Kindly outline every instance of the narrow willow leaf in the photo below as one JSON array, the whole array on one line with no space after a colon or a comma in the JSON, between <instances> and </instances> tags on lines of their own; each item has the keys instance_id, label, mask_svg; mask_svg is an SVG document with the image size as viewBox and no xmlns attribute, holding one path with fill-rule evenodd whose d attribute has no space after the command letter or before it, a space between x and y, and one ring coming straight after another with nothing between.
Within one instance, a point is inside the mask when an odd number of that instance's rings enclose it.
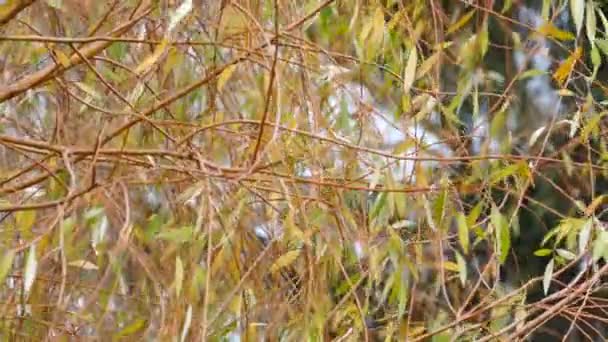
<instances>
[{"instance_id":1,"label":"narrow willow leaf","mask_svg":"<svg viewBox=\"0 0 608 342\"><path fill-rule=\"evenodd\" d=\"M118 339L136 334L144 328L146 327L147 321L146 319L138 318L137 318L130 324L125 327L115 334L114 335L114 339Z\"/></svg>"},{"instance_id":2,"label":"narrow willow leaf","mask_svg":"<svg viewBox=\"0 0 608 342\"><path fill-rule=\"evenodd\" d=\"M98 266L89 261L85 260L76 260L69 262L68 265L71 266L84 269L85 270L98 270Z\"/></svg>"},{"instance_id":3,"label":"narrow willow leaf","mask_svg":"<svg viewBox=\"0 0 608 342\"><path fill-rule=\"evenodd\" d=\"M288 252L280 256L273 264L270 269L270 273L274 273L280 269L286 267L290 265L297 259L300 254L300 249L297 249L289 251Z\"/></svg>"},{"instance_id":4,"label":"narrow willow leaf","mask_svg":"<svg viewBox=\"0 0 608 342\"><path fill-rule=\"evenodd\" d=\"M398 317L403 317L406 311L408 302L407 300L408 298L408 294L409 288L405 282L400 282L399 285L399 291L398 312Z\"/></svg>"},{"instance_id":5,"label":"narrow willow leaf","mask_svg":"<svg viewBox=\"0 0 608 342\"><path fill-rule=\"evenodd\" d=\"M0 287L1 287L6 277L10 271L12 267L15 254L14 250L9 250L3 254L0 260Z\"/></svg>"},{"instance_id":6,"label":"narrow willow leaf","mask_svg":"<svg viewBox=\"0 0 608 342\"><path fill-rule=\"evenodd\" d=\"M582 48L578 47L558 68L553 75L556 81L562 86L574 68L577 62L582 55Z\"/></svg>"},{"instance_id":7,"label":"narrow willow leaf","mask_svg":"<svg viewBox=\"0 0 608 342\"><path fill-rule=\"evenodd\" d=\"M582 127L580 135L583 140L586 141L593 132L596 131L599 126L602 117L606 115L607 113L602 113L600 114L596 114L592 116L588 120L586 124Z\"/></svg>"},{"instance_id":8,"label":"narrow willow leaf","mask_svg":"<svg viewBox=\"0 0 608 342\"><path fill-rule=\"evenodd\" d=\"M469 242L469 229L466 218L463 213L458 213L457 217L458 225L458 232L459 240L465 254L468 254Z\"/></svg>"},{"instance_id":9,"label":"narrow willow leaf","mask_svg":"<svg viewBox=\"0 0 608 342\"><path fill-rule=\"evenodd\" d=\"M608 202L608 196L606 195L600 195L593 200L585 210L585 215L587 216L591 216L601 204L605 202L605 201Z\"/></svg>"},{"instance_id":10,"label":"narrow willow leaf","mask_svg":"<svg viewBox=\"0 0 608 342\"><path fill-rule=\"evenodd\" d=\"M604 55L608 55L608 39L596 39L595 41L595 45L599 48Z\"/></svg>"},{"instance_id":11,"label":"narrow willow leaf","mask_svg":"<svg viewBox=\"0 0 608 342\"><path fill-rule=\"evenodd\" d=\"M237 67L237 64L234 64L227 67L222 71L218 77L217 86L218 91L222 91L222 90L227 82L230 78Z\"/></svg>"},{"instance_id":12,"label":"narrow willow leaf","mask_svg":"<svg viewBox=\"0 0 608 342\"><path fill-rule=\"evenodd\" d=\"M589 42L593 45L595 40L596 34L596 17L594 5L594 1L592 0L591 1L587 1L586 6L586 31Z\"/></svg>"},{"instance_id":13,"label":"narrow willow leaf","mask_svg":"<svg viewBox=\"0 0 608 342\"><path fill-rule=\"evenodd\" d=\"M24 291L27 297L32 287L36 277L38 263L36 253L36 245L32 244L29 249L24 271Z\"/></svg>"},{"instance_id":14,"label":"narrow willow leaf","mask_svg":"<svg viewBox=\"0 0 608 342\"><path fill-rule=\"evenodd\" d=\"M602 22L603 28L604 26L604 31L608 31L608 20L604 14L602 10L598 10L597 14L599 15L600 19Z\"/></svg>"},{"instance_id":15,"label":"narrow willow leaf","mask_svg":"<svg viewBox=\"0 0 608 342\"><path fill-rule=\"evenodd\" d=\"M579 233L579 253L582 253L581 254L585 252L590 239L593 226L593 219L588 219Z\"/></svg>"},{"instance_id":16,"label":"narrow willow leaf","mask_svg":"<svg viewBox=\"0 0 608 342\"><path fill-rule=\"evenodd\" d=\"M556 251L558 255L562 257L567 260L574 260L576 257L577 256L573 253L565 249L557 249Z\"/></svg>"},{"instance_id":17,"label":"narrow willow leaf","mask_svg":"<svg viewBox=\"0 0 608 342\"><path fill-rule=\"evenodd\" d=\"M162 44L158 44L152 54L148 56L135 68L134 72L138 74L144 73L150 69L159 59L165 51L168 45L168 39L163 39L161 43Z\"/></svg>"},{"instance_id":18,"label":"narrow willow leaf","mask_svg":"<svg viewBox=\"0 0 608 342\"><path fill-rule=\"evenodd\" d=\"M540 249L535 251L534 254L536 256L542 257L550 255L553 253L553 250L545 248L544 249Z\"/></svg>"},{"instance_id":19,"label":"narrow willow leaf","mask_svg":"<svg viewBox=\"0 0 608 342\"><path fill-rule=\"evenodd\" d=\"M601 56L599 52L599 50L595 43L594 45L593 43L591 50L591 59L593 67L593 71L592 80L595 80L598 71L601 66L602 61Z\"/></svg>"},{"instance_id":20,"label":"narrow willow leaf","mask_svg":"<svg viewBox=\"0 0 608 342\"><path fill-rule=\"evenodd\" d=\"M528 144L530 147L534 145L540 136L545 132L546 128L544 125L533 132L530 137Z\"/></svg>"},{"instance_id":21,"label":"narrow willow leaf","mask_svg":"<svg viewBox=\"0 0 608 342\"><path fill-rule=\"evenodd\" d=\"M189 305L187 310L186 312L186 316L182 330L180 341L181 342L185 342L188 335L192 320L192 315L193 309L192 305Z\"/></svg>"},{"instance_id":22,"label":"narrow willow leaf","mask_svg":"<svg viewBox=\"0 0 608 342\"><path fill-rule=\"evenodd\" d=\"M512 4L512 0L505 0L503 4L503 8L501 9L501 13L503 14L505 13L511 8Z\"/></svg>"},{"instance_id":23,"label":"narrow willow leaf","mask_svg":"<svg viewBox=\"0 0 608 342\"><path fill-rule=\"evenodd\" d=\"M435 65L438 61L440 56L443 52L441 51L437 51L427 58L421 63L419 68L417 68L416 76L415 78L416 80L421 78L427 74Z\"/></svg>"},{"instance_id":24,"label":"narrow willow leaf","mask_svg":"<svg viewBox=\"0 0 608 342\"><path fill-rule=\"evenodd\" d=\"M570 8L572 17L577 31L577 36L580 31L583 25L584 14L585 8L585 0L570 0Z\"/></svg>"},{"instance_id":25,"label":"narrow willow leaf","mask_svg":"<svg viewBox=\"0 0 608 342\"><path fill-rule=\"evenodd\" d=\"M502 181L511 176L521 176L527 174L527 166L525 162L517 162L519 163L512 164L505 167L497 170L493 172L490 176L490 184L493 185L498 183Z\"/></svg>"},{"instance_id":26,"label":"narrow willow leaf","mask_svg":"<svg viewBox=\"0 0 608 342\"><path fill-rule=\"evenodd\" d=\"M453 24L447 29L446 34L449 34L455 32L467 24L475 13L477 11L474 9L472 9L464 15L456 22Z\"/></svg>"},{"instance_id":27,"label":"narrow willow leaf","mask_svg":"<svg viewBox=\"0 0 608 342\"><path fill-rule=\"evenodd\" d=\"M551 259L548 264L547 264L544 272L543 281L543 286L544 294L547 295L551 282L553 274L554 266L554 259Z\"/></svg>"},{"instance_id":28,"label":"narrow willow leaf","mask_svg":"<svg viewBox=\"0 0 608 342\"><path fill-rule=\"evenodd\" d=\"M518 75L517 78L519 80L524 80L528 78L536 77L537 76L541 76L547 74L547 72L542 70L536 69L530 69Z\"/></svg>"},{"instance_id":29,"label":"narrow willow leaf","mask_svg":"<svg viewBox=\"0 0 608 342\"><path fill-rule=\"evenodd\" d=\"M162 231L158 234L156 236L157 239L167 240L179 243L188 242L193 240L195 235L194 231L192 226L185 226L180 228L166 229Z\"/></svg>"},{"instance_id":30,"label":"narrow willow leaf","mask_svg":"<svg viewBox=\"0 0 608 342\"><path fill-rule=\"evenodd\" d=\"M176 298L180 296L183 283L184 275L184 271L183 264L181 259L178 255L176 258L175 265L175 281L174 279L175 284Z\"/></svg>"},{"instance_id":31,"label":"narrow willow leaf","mask_svg":"<svg viewBox=\"0 0 608 342\"><path fill-rule=\"evenodd\" d=\"M445 261L444 264L444 269L455 272L459 272L459 268L458 264L450 261Z\"/></svg>"},{"instance_id":32,"label":"narrow willow leaf","mask_svg":"<svg viewBox=\"0 0 608 342\"><path fill-rule=\"evenodd\" d=\"M543 1L541 11L541 17L546 21L550 20L549 19L549 16L550 10L552 6L553 0L541 0Z\"/></svg>"},{"instance_id":33,"label":"narrow willow leaf","mask_svg":"<svg viewBox=\"0 0 608 342\"><path fill-rule=\"evenodd\" d=\"M414 46L410 51L404 74L403 87L404 94L409 94L411 88L415 80L417 61L417 51Z\"/></svg>"},{"instance_id":34,"label":"narrow willow leaf","mask_svg":"<svg viewBox=\"0 0 608 342\"><path fill-rule=\"evenodd\" d=\"M172 31L177 25L192 9L192 0L185 0L177 9L174 13L175 14L171 15L170 20L168 27L168 31Z\"/></svg>"},{"instance_id":35,"label":"narrow willow leaf","mask_svg":"<svg viewBox=\"0 0 608 342\"><path fill-rule=\"evenodd\" d=\"M605 258L607 253L608 253L608 232L606 231L602 231L595 240L593 244L593 250L592 257L593 255L593 260L597 262L600 258Z\"/></svg>"},{"instance_id":36,"label":"narrow willow leaf","mask_svg":"<svg viewBox=\"0 0 608 342\"><path fill-rule=\"evenodd\" d=\"M466 262L464 258L460 253L456 252L456 258L458 267L459 277L461 282L463 286L466 284L467 278L467 267Z\"/></svg>"},{"instance_id":37,"label":"narrow willow leaf","mask_svg":"<svg viewBox=\"0 0 608 342\"><path fill-rule=\"evenodd\" d=\"M491 222L494 227L498 246L499 253L498 255L500 263L503 264L506 260L510 249L511 241L510 232L510 228L508 223L503 215L499 212L497 207L493 206L491 214Z\"/></svg>"},{"instance_id":38,"label":"narrow willow leaf","mask_svg":"<svg viewBox=\"0 0 608 342\"><path fill-rule=\"evenodd\" d=\"M539 27L538 32L543 35L547 37L554 38L561 41L566 41L573 40L577 37L571 33L567 31L561 30L555 26L550 22L548 22Z\"/></svg>"},{"instance_id":39,"label":"narrow willow leaf","mask_svg":"<svg viewBox=\"0 0 608 342\"><path fill-rule=\"evenodd\" d=\"M63 52L61 50L55 49L57 50L53 50L56 56L60 63L64 68L68 68L71 64L70 58Z\"/></svg>"},{"instance_id":40,"label":"narrow willow leaf","mask_svg":"<svg viewBox=\"0 0 608 342\"><path fill-rule=\"evenodd\" d=\"M26 210L24 211L20 211L15 214L15 218L17 227L21 232L29 232L35 222L36 218L36 211L32 210Z\"/></svg>"}]
</instances>

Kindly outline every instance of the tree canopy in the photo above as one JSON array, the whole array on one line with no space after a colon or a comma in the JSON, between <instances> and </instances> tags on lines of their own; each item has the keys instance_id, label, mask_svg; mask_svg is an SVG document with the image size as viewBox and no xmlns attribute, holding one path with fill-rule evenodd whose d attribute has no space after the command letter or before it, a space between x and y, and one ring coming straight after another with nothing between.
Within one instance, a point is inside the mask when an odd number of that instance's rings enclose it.
<instances>
[{"instance_id":1,"label":"tree canopy","mask_svg":"<svg viewBox=\"0 0 608 342\"><path fill-rule=\"evenodd\" d=\"M607 304L608 246L608 22L605 3L592 0L291 0L7 0L0 2L0 336L1 340L95 338L102 340L317 341L389 341L608 340Z\"/></svg>"}]
</instances>

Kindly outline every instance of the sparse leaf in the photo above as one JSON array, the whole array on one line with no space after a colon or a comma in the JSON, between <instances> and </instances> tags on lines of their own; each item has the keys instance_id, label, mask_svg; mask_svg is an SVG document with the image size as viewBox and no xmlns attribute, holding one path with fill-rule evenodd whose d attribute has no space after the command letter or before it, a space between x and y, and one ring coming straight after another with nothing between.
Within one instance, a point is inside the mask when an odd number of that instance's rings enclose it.
<instances>
[{"instance_id":1,"label":"sparse leaf","mask_svg":"<svg viewBox=\"0 0 608 342\"><path fill-rule=\"evenodd\" d=\"M554 259L551 259L546 265L543 277L543 286L544 294L547 295L549 290L549 289L552 279L554 267Z\"/></svg>"},{"instance_id":2,"label":"sparse leaf","mask_svg":"<svg viewBox=\"0 0 608 342\"><path fill-rule=\"evenodd\" d=\"M300 254L300 249L296 249L287 252L279 257L273 264L270 268L270 272L273 273L277 272L280 269L286 267L290 265L297 259Z\"/></svg>"},{"instance_id":3,"label":"sparse leaf","mask_svg":"<svg viewBox=\"0 0 608 342\"><path fill-rule=\"evenodd\" d=\"M570 0L570 9L573 20L578 34L580 31L583 25L584 14L585 10L585 0Z\"/></svg>"},{"instance_id":4,"label":"sparse leaf","mask_svg":"<svg viewBox=\"0 0 608 342\"><path fill-rule=\"evenodd\" d=\"M25 267L24 272L24 291L27 296L30 292L36 278L37 272L38 262L36 252L36 244L31 244L27 255Z\"/></svg>"},{"instance_id":5,"label":"sparse leaf","mask_svg":"<svg viewBox=\"0 0 608 342\"><path fill-rule=\"evenodd\" d=\"M237 66L238 65L234 64L227 67L222 71L218 77L217 85L218 91L222 91L222 90L227 82L230 78L235 70L236 70Z\"/></svg>"},{"instance_id":6,"label":"sparse leaf","mask_svg":"<svg viewBox=\"0 0 608 342\"><path fill-rule=\"evenodd\" d=\"M405 94L409 94L411 88L415 80L417 61L417 52L415 47L410 50L410 52L404 73L403 89Z\"/></svg>"},{"instance_id":7,"label":"sparse leaf","mask_svg":"<svg viewBox=\"0 0 608 342\"><path fill-rule=\"evenodd\" d=\"M458 232L459 240L465 254L468 254L469 242L469 229L466 218L463 213L458 213L457 217L458 223Z\"/></svg>"},{"instance_id":8,"label":"sparse leaf","mask_svg":"<svg viewBox=\"0 0 608 342\"><path fill-rule=\"evenodd\" d=\"M12 267L15 254L13 250L8 250L1 256L0 263L0 287L2 287L2 283L3 285L5 279L10 271Z\"/></svg>"}]
</instances>

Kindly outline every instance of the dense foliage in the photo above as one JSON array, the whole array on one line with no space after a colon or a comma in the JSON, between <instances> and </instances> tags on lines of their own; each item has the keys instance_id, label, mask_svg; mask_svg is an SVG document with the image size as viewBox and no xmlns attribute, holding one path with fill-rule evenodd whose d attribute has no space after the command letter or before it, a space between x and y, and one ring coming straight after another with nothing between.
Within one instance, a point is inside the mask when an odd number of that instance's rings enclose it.
<instances>
[{"instance_id":1,"label":"dense foliage","mask_svg":"<svg viewBox=\"0 0 608 342\"><path fill-rule=\"evenodd\" d=\"M337 340L479 341L502 340L604 340L608 338L608 264L608 86L608 8L598 0L317 0L295 1L269 0L5 0L0 5L0 340L68 340L74 336L104 340Z\"/></svg>"}]
</instances>

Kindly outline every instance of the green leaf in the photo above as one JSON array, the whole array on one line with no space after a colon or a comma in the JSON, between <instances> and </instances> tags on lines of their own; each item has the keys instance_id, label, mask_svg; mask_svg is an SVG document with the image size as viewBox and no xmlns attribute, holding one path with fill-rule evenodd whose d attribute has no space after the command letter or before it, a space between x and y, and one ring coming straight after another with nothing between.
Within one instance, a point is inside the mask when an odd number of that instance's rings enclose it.
<instances>
[{"instance_id":1,"label":"green leaf","mask_svg":"<svg viewBox=\"0 0 608 342\"><path fill-rule=\"evenodd\" d=\"M10 271L12 267L15 254L16 253L12 250L7 250L2 256L0 260L0 287L1 287L6 277Z\"/></svg>"},{"instance_id":2,"label":"green leaf","mask_svg":"<svg viewBox=\"0 0 608 342\"><path fill-rule=\"evenodd\" d=\"M110 45L107 50L109 57L114 60L120 61L124 59L127 53L127 47L128 47L127 43L123 42L115 42Z\"/></svg>"},{"instance_id":3,"label":"green leaf","mask_svg":"<svg viewBox=\"0 0 608 342\"><path fill-rule=\"evenodd\" d=\"M601 50L603 54L608 55L608 39L596 39L595 41L595 45Z\"/></svg>"},{"instance_id":4,"label":"green leaf","mask_svg":"<svg viewBox=\"0 0 608 342\"><path fill-rule=\"evenodd\" d=\"M466 262L462 255L459 254L461 253L456 252L456 258L458 267L459 277L461 282L463 286L466 284L467 276L467 269Z\"/></svg>"},{"instance_id":5,"label":"green leaf","mask_svg":"<svg viewBox=\"0 0 608 342\"><path fill-rule=\"evenodd\" d=\"M544 272L543 281L543 286L544 294L547 295L551 282L553 274L554 266L554 259L551 259L548 264L547 264Z\"/></svg>"},{"instance_id":6,"label":"green leaf","mask_svg":"<svg viewBox=\"0 0 608 342\"><path fill-rule=\"evenodd\" d=\"M162 231L156 235L156 239L166 240L178 243L181 243L193 241L195 237L195 233L192 226L185 226L175 229L167 229Z\"/></svg>"},{"instance_id":7,"label":"green leaf","mask_svg":"<svg viewBox=\"0 0 608 342\"><path fill-rule=\"evenodd\" d=\"M512 4L512 0L505 0L503 4L503 8L501 9L501 13L503 14L505 13L511 8Z\"/></svg>"},{"instance_id":8,"label":"green leaf","mask_svg":"<svg viewBox=\"0 0 608 342\"><path fill-rule=\"evenodd\" d=\"M137 333L143 329L146 325L148 320L140 318L137 318L130 324L125 327L115 334L113 335L114 339L117 339L133 335Z\"/></svg>"},{"instance_id":9,"label":"green leaf","mask_svg":"<svg viewBox=\"0 0 608 342\"><path fill-rule=\"evenodd\" d=\"M455 32L467 24L475 13L477 11L474 9L472 9L464 15L456 22L449 27L446 32L446 35Z\"/></svg>"},{"instance_id":10,"label":"green leaf","mask_svg":"<svg viewBox=\"0 0 608 342\"><path fill-rule=\"evenodd\" d=\"M503 264L506 260L510 249L511 241L510 232L510 228L508 223L505 217L501 214L496 206L493 206L491 216L491 222L495 230L496 238L498 246L498 255L500 263Z\"/></svg>"},{"instance_id":11,"label":"green leaf","mask_svg":"<svg viewBox=\"0 0 608 342\"><path fill-rule=\"evenodd\" d=\"M537 256L542 257L550 255L553 253L553 250L544 248L545 249L540 249L534 252L534 255Z\"/></svg>"},{"instance_id":12,"label":"green leaf","mask_svg":"<svg viewBox=\"0 0 608 342\"><path fill-rule=\"evenodd\" d=\"M458 213L457 215L458 227L458 232L459 240L465 254L468 254L469 242L469 229L466 218L463 213Z\"/></svg>"},{"instance_id":13,"label":"green leaf","mask_svg":"<svg viewBox=\"0 0 608 342\"><path fill-rule=\"evenodd\" d=\"M20 211L15 214L15 219L17 227L21 233L30 233L31 229L35 222L36 218L36 211L32 210L26 210L24 211Z\"/></svg>"},{"instance_id":14,"label":"green leaf","mask_svg":"<svg viewBox=\"0 0 608 342\"><path fill-rule=\"evenodd\" d=\"M524 79L540 76L545 75L548 73L547 72L542 70L536 69L530 69L518 75L517 78L519 80L526 80Z\"/></svg>"},{"instance_id":15,"label":"green leaf","mask_svg":"<svg viewBox=\"0 0 608 342\"><path fill-rule=\"evenodd\" d=\"M602 258L607 261L608 253L608 231L601 231L596 239L593 244L593 260L597 262Z\"/></svg>"}]
</instances>

